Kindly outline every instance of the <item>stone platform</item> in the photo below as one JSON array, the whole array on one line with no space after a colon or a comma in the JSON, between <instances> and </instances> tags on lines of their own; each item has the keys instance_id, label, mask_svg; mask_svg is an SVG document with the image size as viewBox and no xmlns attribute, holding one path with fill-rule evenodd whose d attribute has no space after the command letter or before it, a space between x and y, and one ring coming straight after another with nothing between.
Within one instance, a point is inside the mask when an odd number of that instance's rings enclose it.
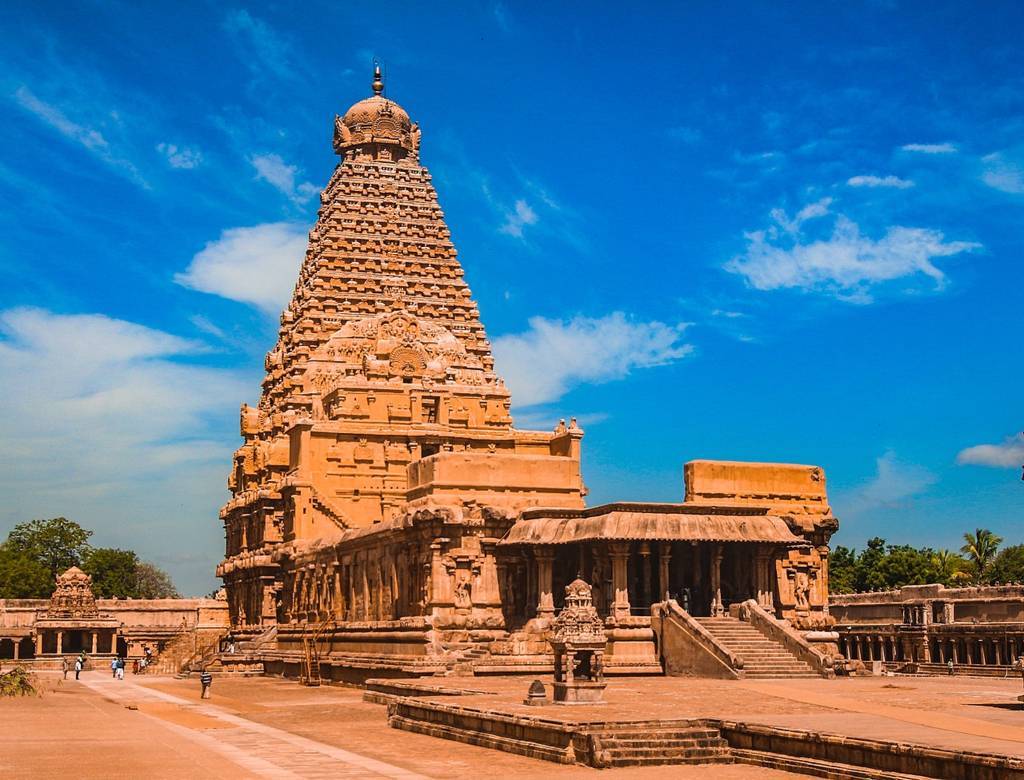
<instances>
[{"instance_id":1,"label":"stone platform","mask_svg":"<svg viewBox=\"0 0 1024 780\"><path fill-rule=\"evenodd\" d=\"M521 679L473 680L473 691L462 690L455 680L447 691L425 690L421 680L402 691L408 683L388 681L387 697L376 698L376 681L368 682L367 700L387 700L391 727L566 764L579 763L597 767L674 763L737 762L819 776L847 778L916 777L982 779L1024 778L1024 712L1017 701L1019 681L970 681L888 677L847 680L732 681L636 678L619 680L608 687L607 704L599 707L526 706L523 702L526 687Z\"/></svg>"}]
</instances>

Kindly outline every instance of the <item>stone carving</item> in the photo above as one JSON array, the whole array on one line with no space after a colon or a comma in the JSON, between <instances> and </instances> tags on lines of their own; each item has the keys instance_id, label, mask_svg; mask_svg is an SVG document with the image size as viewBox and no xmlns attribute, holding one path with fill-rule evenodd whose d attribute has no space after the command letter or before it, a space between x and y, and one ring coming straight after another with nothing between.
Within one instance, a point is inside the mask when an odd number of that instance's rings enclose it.
<instances>
[{"instance_id":1,"label":"stone carving","mask_svg":"<svg viewBox=\"0 0 1024 780\"><path fill-rule=\"evenodd\" d=\"M47 618L68 618L85 619L98 617L98 612L95 596L92 590L92 577L77 567L72 567L57 577L55 590L51 597L47 613Z\"/></svg>"},{"instance_id":2,"label":"stone carving","mask_svg":"<svg viewBox=\"0 0 1024 780\"><path fill-rule=\"evenodd\" d=\"M561 704L594 703L600 701L605 687L603 671L603 659L606 640L604 630L604 624L593 605L591 586L581 579L576 579L565 588L565 605L554 622L551 643L555 658L554 702Z\"/></svg>"}]
</instances>

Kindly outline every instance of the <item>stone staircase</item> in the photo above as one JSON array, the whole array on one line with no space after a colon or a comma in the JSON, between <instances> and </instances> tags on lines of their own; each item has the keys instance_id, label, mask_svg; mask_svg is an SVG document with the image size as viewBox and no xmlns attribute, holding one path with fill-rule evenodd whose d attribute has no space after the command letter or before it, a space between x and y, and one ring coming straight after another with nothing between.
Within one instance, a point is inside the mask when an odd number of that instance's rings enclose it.
<instances>
[{"instance_id":1,"label":"stone staircase","mask_svg":"<svg viewBox=\"0 0 1024 780\"><path fill-rule=\"evenodd\" d=\"M594 765L602 767L617 767L651 765L731 763L733 759L728 744L714 727L673 725L633 730L627 729L609 729L591 735L594 754Z\"/></svg>"},{"instance_id":2,"label":"stone staircase","mask_svg":"<svg viewBox=\"0 0 1024 780\"><path fill-rule=\"evenodd\" d=\"M209 653L211 649L215 650L220 639L220 635L214 632L198 632L193 629L181 632L172 639L158 655L152 668L154 674L165 675L176 675L186 670L192 661Z\"/></svg>"},{"instance_id":3,"label":"stone staircase","mask_svg":"<svg viewBox=\"0 0 1024 780\"><path fill-rule=\"evenodd\" d=\"M810 666L797 658L782 645L767 638L759 631L748 623L732 617L695 618L722 646L742 659L745 679L774 678L818 678L821 676Z\"/></svg>"}]
</instances>

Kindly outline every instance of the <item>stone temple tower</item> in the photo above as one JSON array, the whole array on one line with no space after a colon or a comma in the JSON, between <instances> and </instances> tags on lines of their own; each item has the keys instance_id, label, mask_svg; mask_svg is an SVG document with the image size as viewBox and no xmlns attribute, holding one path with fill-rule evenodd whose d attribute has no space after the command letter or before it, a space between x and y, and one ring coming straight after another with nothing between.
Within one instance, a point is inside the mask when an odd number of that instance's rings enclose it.
<instances>
[{"instance_id":1,"label":"stone temple tower","mask_svg":"<svg viewBox=\"0 0 1024 780\"><path fill-rule=\"evenodd\" d=\"M578 462L580 431L530 434L513 431L508 390L494 372L491 351L427 169L419 163L420 131L403 108L387 97L377 68L370 95L334 121L333 148L341 159L325 189L292 299L281 316L278 341L266 358L266 372L259 406L241 406L241 431L246 443L236 452L229 484L233 497L223 509L228 555L217 571L225 580L236 628L274 622L281 575L272 554L281 543L337 539L344 531L390 520L410 501L437 488L430 480L470 477L472 464L458 462L458 453L552 455L551 439L557 439L559 489L543 494L557 503L581 504ZM505 464L500 492L509 498L528 486ZM493 456L483 468L493 475L498 462ZM451 457L426 463L423 459L447 452Z\"/></svg>"},{"instance_id":2,"label":"stone temple tower","mask_svg":"<svg viewBox=\"0 0 1024 780\"><path fill-rule=\"evenodd\" d=\"M496 372L491 350L426 168L420 164L420 130L401 106L386 97L378 70L369 96L335 119L333 144L340 161L325 189L291 301L282 313L278 340L268 354L259 404L241 407L242 446L235 453L229 481L232 497L222 509L227 554L217 569L227 591L233 633L273 645L260 662L267 671L313 678L321 666L342 680L361 673L428 674L470 667L482 673L550 671L553 657L548 637L567 584L586 579L608 640L601 667L610 675L661 671L651 610L674 599L695 615L717 620L742 604L749 614L771 613L809 630L827 626L828 539L837 526L828 503L823 470L814 466L693 461L685 466L685 501L673 504L629 502L585 508L580 463L582 432L574 421L545 433L514 428L508 391Z\"/></svg>"}]
</instances>

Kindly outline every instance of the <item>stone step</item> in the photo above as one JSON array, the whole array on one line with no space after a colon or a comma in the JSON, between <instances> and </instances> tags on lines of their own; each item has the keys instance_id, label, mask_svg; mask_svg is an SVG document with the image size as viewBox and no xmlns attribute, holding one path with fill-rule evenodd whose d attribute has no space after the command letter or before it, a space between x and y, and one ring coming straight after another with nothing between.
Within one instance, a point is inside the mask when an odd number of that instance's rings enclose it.
<instances>
[{"instance_id":1,"label":"stone step","mask_svg":"<svg viewBox=\"0 0 1024 780\"><path fill-rule=\"evenodd\" d=\"M727 741L720 737L711 737L698 739L634 739L625 740L615 739L602 739L603 748L610 750L655 749L663 750L674 749L703 749L728 747Z\"/></svg>"},{"instance_id":2,"label":"stone step","mask_svg":"<svg viewBox=\"0 0 1024 780\"><path fill-rule=\"evenodd\" d=\"M717 748L704 750L670 751L655 750L651 752L633 751L625 751L621 752L609 751L605 753L610 766L615 767L650 765L732 763L731 751L727 748Z\"/></svg>"},{"instance_id":3,"label":"stone step","mask_svg":"<svg viewBox=\"0 0 1024 780\"><path fill-rule=\"evenodd\" d=\"M604 741L643 741L671 739L675 740L696 739L711 739L720 738L720 732L716 729L653 729L651 730L620 730L598 732L597 736Z\"/></svg>"}]
</instances>

